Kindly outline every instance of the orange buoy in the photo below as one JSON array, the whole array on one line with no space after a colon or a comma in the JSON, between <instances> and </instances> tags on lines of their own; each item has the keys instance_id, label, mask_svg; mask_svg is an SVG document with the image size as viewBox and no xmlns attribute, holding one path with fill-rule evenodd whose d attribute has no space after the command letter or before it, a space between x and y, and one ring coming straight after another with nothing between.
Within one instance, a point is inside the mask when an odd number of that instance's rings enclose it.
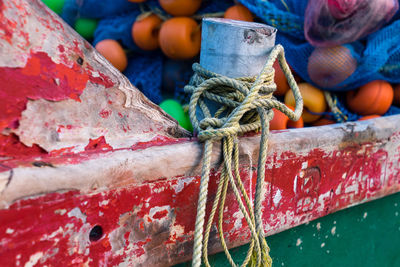
<instances>
[{"instance_id":1,"label":"orange buoy","mask_svg":"<svg viewBox=\"0 0 400 267\"><path fill-rule=\"evenodd\" d=\"M314 83L322 88L331 88L337 85L345 80L356 70L357 66L357 60L352 56L351 52L347 47L343 46L338 46L334 47L319 47L314 49L310 56L308 60L308 64L307 69L309 76Z\"/></svg>"},{"instance_id":2,"label":"orange buoy","mask_svg":"<svg viewBox=\"0 0 400 267\"><path fill-rule=\"evenodd\" d=\"M375 115L370 115L364 116L359 119L358 120L358 121L362 121L376 118L381 117L382 116L378 115L374 114Z\"/></svg>"},{"instance_id":3,"label":"orange buoy","mask_svg":"<svg viewBox=\"0 0 400 267\"><path fill-rule=\"evenodd\" d=\"M285 94L290 88L287 80L280 66L278 61L275 61L273 65L275 72L274 81L277 87L276 92L275 90L274 95L281 96L285 95Z\"/></svg>"},{"instance_id":4,"label":"orange buoy","mask_svg":"<svg viewBox=\"0 0 400 267\"><path fill-rule=\"evenodd\" d=\"M274 116L272 120L270 122L270 130L283 130L289 128L300 128L304 127L304 123L302 118L300 117L298 121L293 121L288 118L285 114L278 110L274 108L273 110L274 112ZM294 110L294 108L290 106L289 108L293 110Z\"/></svg>"},{"instance_id":5,"label":"orange buoy","mask_svg":"<svg viewBox=\"0 0 400 267\"><path fill-rule=\"evenodd\" d=\"M253 22L254 20L253 16L249 9L248 9L244 6L240 4L239 4L232 6L227 9L224 14L224 18L228 19L244 21Z\"/></svg>"},{"instance_id":6,"label":"orange buoy","mask_svg":"<svg viewBox=\"0 0 400 267\"><path fill-rule=\"evenodd\" d=\"M174 17L164 22L161 27L159 35L160 48L166 56L172 59L188 59L192 58L198 54L200 50L201 38L201 34L200 29L197 23L194 19L186 17Z\"/></svg>"},{"instance_id":7,"label":"orange buoy","mask_svg":"<svg viewBox=\"0 0 400 267\"><path fill-rule=\"evenodd\" d=\"M353 91L349 91L346 96L346 100L348 108L352 111L360 115L370 115L375 114L382 115L387 112L390 107L392 103L394 94L392 86L388 82L380 80L376 80L368 83L362 86L357 90Z\"/></svg>"},{"instance_id":8,"label":"orange buoy","mask_svg":"<svg viewBox=\"0 0 400 267\"><path fill-rule=\"evenodd\" d=\"M159 0L159 2L162 8L168 13L174 16L190 16L192 15L200 8L202 0Z\"/></svg>"},{"instance_id":9,"label":"orange buoy","mask_svg":"<svg viewBox=\"0 0 400 267\"><path fill-rule=\"evenodd\" d=\"M122 72L126 69L128 62L127 57L122 47L117 41L110 39L106 39L97 43L95 47L97 51L101 54L116 68L120 71Z\"/></svg>"},{"instance_id":10,"label":"orange buoy","mask_svg":"<svg viewBox=\"0 0 400 267\"><path fill-rule=\"evenodd\" d=\"M137 20L132 27L132 36L135 43L138 47L144 50L156 50L159 46L159 32L162 22L161 18L154 14L152 14L144 18Z\"/></svg>"},{"instance_id":11,"label":"orange buoy","mask_svg":"<svg viewBox=\"0 0 400 267\"><path fill-rule=\"evenodd\" d=\"M300 91L303 98L304 106L302 117L305 123L310 123L315 121L319 119L322 115L312 114L313 113L320 113L325 112L327 106L323 92L317 88L307 83L299 83L298 86ZM287 106L295 106L295 99L292 91L290 89L285 95L284 101Z\"/></svg>"}]
</instances>

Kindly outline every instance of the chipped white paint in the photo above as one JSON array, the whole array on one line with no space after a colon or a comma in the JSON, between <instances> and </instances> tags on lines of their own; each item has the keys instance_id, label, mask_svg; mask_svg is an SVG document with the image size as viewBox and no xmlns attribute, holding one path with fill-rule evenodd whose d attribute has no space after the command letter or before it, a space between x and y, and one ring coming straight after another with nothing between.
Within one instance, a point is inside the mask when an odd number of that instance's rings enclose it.
<instances>
[{"instance_id":1,"label":"chipped white paint","mask_svg":"<svg viewBox=\"0 0 400 267\"><path fill-rule=\"evenodd\" d=\"M347 172L345 172L344 174L343 172L342 179L345 179L347 175Z\"/></svg>"},{"instance_id":2,"label":"chipped white paint","mask_svg":"<svg viewBox=\"0 0 400 267\"><path fill-rule=\"evenodd\" d=\"M69 212L68 213L68 217L75 217L79 219L84 223L86 223L86 220L87 216L77 207L73 209Z\"/></svg>"},{"instance_id":3,"label":"chipped white paint","mask_svg":"<svg viewBox=\"0 0 400 267\"><path fill-rule=\"evenodd\" d=\"M88 255L90 251L90 246L89 233L91 229L92 228L90 224L86 223L84 224L83 224L79 231L80 232L75 232L75 231L71 234L69 240L73 245L71 245L72 251L69 252L81 254Z\"/></svg>"},{"instance_id":4,"label":"chipped white paint","mask_svg":"<svg viewBox=\"0 0 400 267\"><path fill-rule=\"evenodd\" d=\"M56 214L63 215L68 211L65 209L58 209L53 212Z\"/></svg>"},{"instance_id":5,"label":"chipped white paint","mask_svg":"<svg viewBox=\"0 0 400 267\"><path fill-rule=\"evenodd\" d=\"M150 209L149 212L148 216L153 220L158 220L160 221L168 219L171 211L171 207L168 205L164 205L166 206L157 206ZM165 212L163 211L167 211L166 215L160 218L154 218L154 215L158 213L159 212Z\"/></svg>"},{"instance_id":6,"label":"chipped white paint","mask_svg":"<svg viewBox=\"0 0 400 267\"><path fill-rule=\"evenodd\" d=\"M273 202L275 206L276 207L277 207L279 203L282 198L281 191L280 189L277 189L273 197Z\"/></svg>"},{"instance_id":7,"label":"chipped white paint","mask_svg":"<svg viewBox=\"0 0 400 267\"><path fill-rule=\"evenodd\" d=\"M317 230L320 231L321 227L321 223L319 221L316 225Z\"/></svg>"},{"instance_id":8,"label":"chipped white paint","mask_svg":"<svg viewBox=\"0 0 400 267\"><path fill-rule=\"evenodd\" d=\"M302 245L302 241L299 237L296 242L296 246L300 246L301 243Z\"/></svg>"},{"instance_id":9,"label":"chipped white paint","mask_svg":"<svg viewBox=\"0 0 400 267\"><path fill-rule=\"evenodd\" d=\"M298 177L296 174L294 181L293 190L294 193L296 193L297 189L297 185Z\"/></svg>"},{"instance_id":10,"label":"chipped white paint","mask_svg":"<svg viewBox=\"0 0 400 267\"><path fill-rule=\"evenodd\" d=\"M352 192L357 193L358 193L359 188L359 184L357 183L353 183L355 184L350 185L345 188L345 193L347 194Z\"/></svg>"},{"instance_id":11,"label":"chipped white paint","mask_svg":"<svg viewBox=\"0 0 400 267\"><path fill-rule=\"evenodd\" d=\"M152 191L155 193L159 193L164 191L166 189L163 185L162 187L155 188L154 187Z\"/></svg>"},{"instance_id":12,"label":"chipped white paint","mask_svg":"<svg viewBox=\"0 0 400 267\"><path fill-rule=\"evenodd\" d=\"M105 206L109 204L110 200L109 199L105 199L107 200L104 200L100 202L99 201L99 206Z\"/></svg>"},{"instance_id":13,"label":"chipped white paint","mask_svg":"<svg viewBox=\"0 0 400 267\"><path fill-rule=\"evenodd\" d=\"M47 235L43 237L45 241L46 240L51 239L55 240L53 239L58 235L63 234L64 232L63 228L60 226L57 230L53 231L50 235Z\"/></svg>"},{"instance_id":14,"label":"chipped white paint","mask_svg":"<svg viewBox=\"0 0 400 267\"><path fill-rule=\"evenodd\" d=\"M339 184L339 185L336 189L335 191L336 195L340 195L341 194L341 190L342 184Z\"/></svg>"},{"instance_id":15,"label":"chipped white paint","mask_svg":"<svg viewBox=\"0 0 400 267\"><path fill-rule=\"evenodd\" d=\"M368 214L366 211L363 215L364 220L367 216Z\"/></svg>"},{"instance_id":16,"label":"chipped white paint","mask_svg":"<svg viewBox=\"0 0 400 267\"><path fill-rule=\"evenodd\" d=\"M14 229L8 228L6 230L6 234L12 234L16 231Z\"/></svg>"},{"instance_id":17,"label":"chipped white paint","mask_svg":"<svg viewBox=\"0 0 400 267\"><path fill-rule=\"evenodd\" d=\"M174 225L170 227L170 237L171 241L176 241L176 239L180 237L184 234L185 230L184 231L184 226L176 224L176 226L174 223Z\"/></svg>"},{"instance_id":18,"label":"chipped white paint","mask_svg":"<svg viewBox=\"0 0 400 267\"><path fill-rule=\"evenodd\" d=\"M42 257L43 256L43 252L38 252L30 256L29 261L25 263L24 267L31 267L35 266Z\"/></svg>"},{"instance_id":19,"label":"chipped white paint","mask_svg":"<svg viewBox=\"0 0 400 267\"><path fill-rule=\"evenodd\" d=\"M328 199L330 199L331 195L330 191L325 192L324 194L320 194L318 198L318 204L320 205L317 205L317 210L320 212L324 210L325 208L325 204Z\"/></svg>"},{"instance_id":20,"label":"chipped white paint","mask_svg":"<svg viewBox=\"0 0 400 267\"><path fill-rule=\"evenodd\" d=\"M307 161L302 163L302 167L301 167L303 170L308 168L308 162Z\"/></svg>"},{"instance_id":21,"label":"chipped white paint","mask_svg":"<svg viewBox=\"0 0 400 267\"><path fill-rule=\"evenodd\" d=\"M196 177L186 177L188 178L178 179L178 180L176 184L172 186L176 194L180 193L184 188L186 185L191 183L195 178Z\"/></svg>"},{"instance_id":22,"label":"chipped white paint","mask_svg":"<svg viewBox=\"0 0 400 267\"><path fill-rule=\"evenodd\" d=\"M234 226L236 227L234 227L237 231L237 229L241 229L242 227L242 222L244 217L243 213L240 210L236 211L233 215L234 219L235 217Z\"/></svg>"},{"instance_id":23,"label":"chipped white paint","mask_svg":"<svg viewBox=\"0 0 400 267\"><path fill-rule=\"evenodd\" d=\"M321 243L321 247L322 249L325 245L325 243Z\"/></svg>"},{"instance_id":24,"label":"chipped white paint","mask_svg":"<svg viewBox=\"0 0 400 267\"><path fill-rule=\"evenodd\" d=\"M399 212L396 211L395 214L396 218L399 214Z\"/></svg>"}]
</instances>

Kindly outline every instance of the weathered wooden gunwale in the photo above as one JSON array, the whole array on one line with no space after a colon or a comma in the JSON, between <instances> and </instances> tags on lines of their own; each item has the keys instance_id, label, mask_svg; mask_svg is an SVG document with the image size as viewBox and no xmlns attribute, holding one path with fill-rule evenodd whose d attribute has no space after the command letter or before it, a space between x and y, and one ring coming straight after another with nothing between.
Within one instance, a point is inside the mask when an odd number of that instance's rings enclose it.
<instances>
[{"instance_id":1,"label":"weathered wooden gunwale","mask_svg":"<svg viewBox=\"0 0 400 267\"><path fill-rule=\"evenodd\" d=\"M0 84L4 97L0 99L0 220L0 258L3 266L36 265L94 265L167 266L190 259L200 176L202 146L157 106L151 103L111 66L87 43L39 1L5 0L0 3ZM282 131L271 133L269 142L263 216L266 234L270 235L345 208L400 191L400 115L360 122ZM224 226L229 247L235 247L249 241L249 231L232 195L228 195ZM254 134L240 138L241 171L246 189L252 195L255 184L259 136ZM220 155L219 144L215 144L210 191L211 203L218 182ZM210 253L220 251L215 228L210 239Z\"/></svg>"}]
</instances>

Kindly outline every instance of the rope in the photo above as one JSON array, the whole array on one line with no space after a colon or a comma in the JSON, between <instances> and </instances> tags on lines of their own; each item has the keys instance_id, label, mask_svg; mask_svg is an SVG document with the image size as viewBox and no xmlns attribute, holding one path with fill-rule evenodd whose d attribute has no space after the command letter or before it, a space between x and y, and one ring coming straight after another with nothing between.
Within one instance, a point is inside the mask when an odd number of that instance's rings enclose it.
<instances>
[{"instance_id":1,"label":"rope","mask_svg":"<svg viewBox=\"0 0 400 267\"><path fill-rule=\"evenodd\" d=\"M292 120L298 120L302 114L303 101L296 83L285 60L283 47L277 44L271 52L263 69L258 76L233 79L214 73L203 68L196 62L193 66L194 74L189 84L185 88L185 92L190 93L189 114L194 128L198 134L199 141L204 142L204 152L203 157L200 188L194 237L194 242L192 266L200 267L202 255L206 266L210 266L208 259L208 242L214 218L218 209L218 220L217 227L221 244L231 266L237 266L230 254L224 237L223 224L223 216L228 186L232 189L239 207L245 218L251 233L250 245L245 259L241 266L245 266L249 263L253 266L271 266L272 262L264 235L264 229L262 221L262 202L264 198L264 191L265 167L269 129L269 122L273 117L273 108L280 110ZM239 144L238 136L248 132L261 130L260 148L258 162L256 191L253 206L243 185L239 171ZM222 140L223 164L217 191L204 232L205 217L213 142ZM272 66L277 58L297 101L294 111L275 99L272 93L277 89L274 80L274 70ZM197 116L200 112L202 117L200 121ZM215 112L215 103L219 106ZM214 109L210 104L214 101Z\"/></svg>"},{"instance_id":2,"label":"rope","mask_svg":"<svg viewBox=\"0 0 400 267\"><path fill-rule=\"evenodd\" d=\"M335 94L325 91L324 94L328 105L331 110L331 113L333 117L336 121L337 122L341 123L349 121L354 121L358 120L361 116L358 115L347 110L343 103L340 102L338 96Z\"/></svg>"},{"instance_id":3,"label":"rope","mask_svg":"<svg viewBox=\"0 0 400 267\"><path fill-rule=\"evenodd\" d=\"M330 93L326 91L324 91L325 98L335 120L340 123L345 122L349 119L348 118L339 108L337 104L338 102L337 96Z\"/></svg>"}]
</instances>

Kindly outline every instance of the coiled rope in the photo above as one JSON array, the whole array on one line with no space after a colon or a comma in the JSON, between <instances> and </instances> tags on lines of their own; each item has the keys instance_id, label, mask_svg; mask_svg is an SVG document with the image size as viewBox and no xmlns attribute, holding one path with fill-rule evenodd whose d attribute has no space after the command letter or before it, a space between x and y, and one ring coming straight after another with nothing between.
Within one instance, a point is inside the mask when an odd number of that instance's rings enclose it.
<instances>
[{"instance_id":1,"label":"coiled rope","mask_svg":"<svg viewBox=\"0 0 400 267\"><path fill-rule=\"evenodd\" d=\"M230 185L250 230L251 238L249 249L246 257L241 266L245 266L249 263L253 266L271 266L272 260L269 255L269 249L264 236L264 229L262 221L262 202L264 198L263 186L265 175L265 165L267 153L267 144L269 132L269 122L273 117L273 107L285 114L292 120L299 120L303 107L303 102L300 92L284 56L284 48L280 45L276 45L272 50L265 65L258 76L233 79L214 73L203 68L196 62L193 66L194 74L189 84L185 88L185 92L190 93L189 114L194 128L198 135L199 141L204 142L204 149L200 188L194 237L194 242L192 266L200 267L202 254L205 266L209 266L207 245L214 217L218 208L218 232L223 249L231 266L237 266L230 254L224 237L223 224L223 215L228 186ZM239 153L238 136L248 132L261 130L261 135L257 173L257 181L253 207L243 185L239 172ZM217 191L205 231L204 227L212 148L213 142L222 140L223 164ZM281 67L295 96L296 104L294 111L273 97L273 93L276 89L273 64L277 58ZM213 102L220 106L213 115L209 104ZM196 114L203 118L200 121Z\"/></svg>"}]
</instances>

